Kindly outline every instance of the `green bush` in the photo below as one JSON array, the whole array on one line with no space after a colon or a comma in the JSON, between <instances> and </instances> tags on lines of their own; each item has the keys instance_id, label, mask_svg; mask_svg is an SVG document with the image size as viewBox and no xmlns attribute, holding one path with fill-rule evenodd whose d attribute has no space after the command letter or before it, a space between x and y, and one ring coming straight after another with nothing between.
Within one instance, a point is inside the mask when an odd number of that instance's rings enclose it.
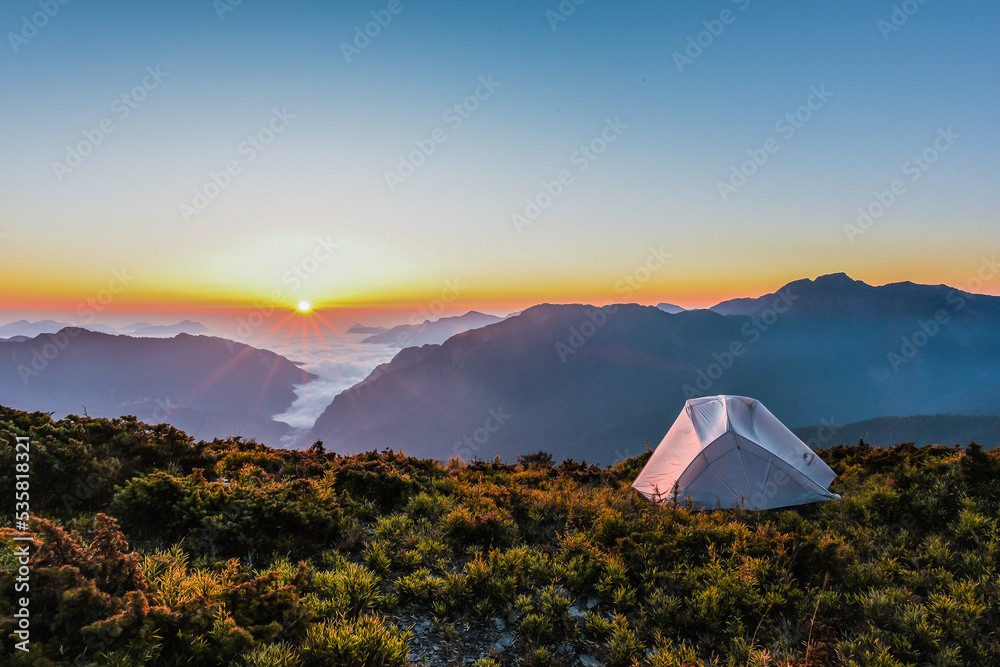
<instances>
[{"instance_id":1,"label":"green bush","mask_svg":"<svg viewBox=\"0 0 1000 667\"><path fill-rule=\"evenodd\" d=\"M301 660L294 647L286 643L259 645L242 657L242 667L299 667Z\"/></svg>"},{"instance_id":2,"label":"green bush","mask_svg":"<svg viewBox=\"0 0 1000 667\"><path fill-rule=\"evenodd\" d=\"M457 507L441 520L441 529L446 539L452 544L459 547L474 544L486 547L502 547L512 545L518 530L511 517L498 509L492 509L482 513L473 512L464 507Z\"/></svg>"},{"instance_id":3,"label":"green bush","mask_svg":"<svg viewBox=\"0 0 1000 667\"><path fill-rule=\"evenodd\" d=\"M411 574L403 576L396 580L395 587L402 600L409 601L429 602L440 598L444 594L446 582L444 578L432 574L428 568L421 568Z\"/></svg>"},{"instance_id":4,"label":"green bush","mask_svg":"<svg viewBox=\"0 0 1000 667\"><path fill-rule=\"evenodd\" d=\"M335 622L325 621L311 626L300 649L303 667L398 667L407 663L409 654L408 644L409 632L398 629L380 617L363 617L352 621Z\"/></svg>"},{"instance_id":5,"label":"green bush","mask_svg":"<svg viewBox=\"0 0 1000 667\"><path fill-rule=\"evenodd\" d=\"M312 585L322 597L331 600L344 616L350 619L357 618L374 607L378 600L380 579L375 573L362 566L347 562L341 570L332 572L318 572L313 575Z\"/></svg>"},{"instance_id":6,"label":"green bush","mask_svg":"<svg viewBox=\"0 0 1000 667\"><path fill-rule=\"evenodd\" d=\"M312 481L268 482L259 485L249 482L226 484L206 481L200 473L179 477L158 471L148 476L134 479L117 492L111 504L111 511L131 533L143 540L162 545L181 541L194 553L223 557L244 555L250 552L267 554L294 549L302 551L317 550L335 540L343 528L342 512L331 493Z\"/></svg>"},{"instance_id":7,"label":"green bush","mask_svg":"<svg viewBox=\"0 0 1000 667\"><path fill-rule=\"evenodd\" d=\"M626 667L632 665L645 647L641 641L638 634L628 623L624 616L616 615L610 637L606 643L608 654L608 665L612 667Z\"/></svg>"}]
</instances>

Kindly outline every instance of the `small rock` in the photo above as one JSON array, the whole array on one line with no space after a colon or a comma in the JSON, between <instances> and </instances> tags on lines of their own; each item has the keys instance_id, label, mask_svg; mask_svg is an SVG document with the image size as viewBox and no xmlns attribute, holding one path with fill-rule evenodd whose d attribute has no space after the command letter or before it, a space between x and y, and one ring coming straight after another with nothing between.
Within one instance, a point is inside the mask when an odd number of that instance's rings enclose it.
<instances>
[{"instance_id":1,"label":"small rock","mask_svg":"<svg viewBox=\"0 0 1000 667\"><path fill-rule=\"evenodd\" d=\"M575 651L572 646L568 644L562 644L557 649L559 652L567 655L571 654Z\"/></svg>"},{"instance_id":2,"label":"small rock","mask_svg":"<svg viewBox=\"0 0 1000 667\"><path fill-rule=\"evenodd\" d=\"M494 621L497 631L504 631L506 628L506 624L503 619L499 617L494 617Z\"/></svg>"},{"instance_id":3,"label":"small rock","mask_svg":"<svg viewBox=\"0 0 1000 667\"><path fill-rule=\"evenodd\" d=\"M579 662L585 667L601 667L601 663L593 657L589 655L580 655Z\"/></svg>"},{"instance_id":4,"label":"small rock","mask_svg":"<svg viewBox=\"0 0 1000 667\"><path fill-rule=\"evenodd\" d=\"M569 616L576 618L586 618L587 613L574 606L570 606L568 610Z\"/></svg>"},{"instance_id":5,"label":"small rock","mask_svg":"<svg viewBox=\"0 0 1000 667\"><path fill-rule=\"evenodd\" d=\"M598 598L594 597L590 597L587 601L586 605L589 610L597 606L600 602Z\"/></svg>"},{"instance_id":6,"label":"small rock","mask_svg":"<svg viewBox=\"0 0 1000 667\"><path fill-rule=\"evenodd\" d=\"M513 635L509 634L505 634L499 638L497 643L504 647L511 647L514 643L514 639Z\"/></svg>"},{"instance_id":7,"label":"small rock","mask_svg":"<svg viewBox=\"0 0 1000 667\"><path fill-rule=\"evenodd\" d=\"M506 647L501 645L500 643L494 643L493 646L493 650L499 653L503 653L506 651Z\"/></svg>"}]
</instances>

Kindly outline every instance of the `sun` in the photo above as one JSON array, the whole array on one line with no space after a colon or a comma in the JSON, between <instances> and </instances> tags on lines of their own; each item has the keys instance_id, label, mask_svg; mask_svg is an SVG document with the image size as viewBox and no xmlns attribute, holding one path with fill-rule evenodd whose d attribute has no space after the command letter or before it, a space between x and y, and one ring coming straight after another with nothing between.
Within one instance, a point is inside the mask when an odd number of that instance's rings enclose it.
<instances>
[{"instance_id":1,"label":"sun","mask_svg":"<svg viewBox=\"0 0 1000 667\"><path fill-rule=\"evenodd\" d=\"M310 302L302 300L297 305L297 311L304 314L309 313L313 310Z\"/></svg>"}]
</instances>

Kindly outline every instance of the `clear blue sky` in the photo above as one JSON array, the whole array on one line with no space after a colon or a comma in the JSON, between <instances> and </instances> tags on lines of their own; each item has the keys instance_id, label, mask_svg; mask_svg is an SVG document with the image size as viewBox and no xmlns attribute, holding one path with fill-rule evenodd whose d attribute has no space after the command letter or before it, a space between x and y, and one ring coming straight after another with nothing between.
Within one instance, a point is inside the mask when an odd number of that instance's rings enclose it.
<instances>
[{"instance_id":1,"label":"clear blue sky","mask_svg":"<svg viewBox=\"0 0 1000 667\"><path fill-rule=\"evenodd\" d=\"M994 0L899 2L585 2L556 24L559 2L311 2L247 0L219 15L231 1L70 0L33 33L24 27L47 3L9 0L0 7L0 82L5 92L0 111L0 275L9 309L74 303L105 286L116 268L135 274L120 300L132 304L248 300L272 293L331 305L427 300L452 279L463 283L463 303L589 300L677 301L688 305L769 290L791 279L838 271L875 283L905 280L963 285L998 248L996 195L1000 138L1000 4ZM411 175L390 187L386 175L436 131L445 138ZM53 165L106 119L114 129L70 172ZM342 45L387 7L401 9L348 63ZM892 184L902 181L901 195L859 235L845 229ZM732 170L768 145L777 148L738 189L720 193ZM648 264L652 247L672 255L626 298L618 282ZM202 211L192 214L196 197L230 161L239 170ZM775 123L810 100L813 89L831 92L792 133ZM556 184L562 171L569 177L554 201L529 223L526 198L545 203L543 181ZM615 139L593 160L574 153L603 133ZM144 82L150 87L124 118L119 98ZM243 143L269 126L282 128L260 152ZM937 162L915 172L904 163L929 148L937 152ZM885 32L895 5L917 10L896 30ZM676 59L699 35L706 46L679 71ZM464 118L445 112L478 91L482 98ZM314 269L296 283L287 272L312 256ZM1000 294L1000 275L982 291Z\"/></svg>"}]
</instances>

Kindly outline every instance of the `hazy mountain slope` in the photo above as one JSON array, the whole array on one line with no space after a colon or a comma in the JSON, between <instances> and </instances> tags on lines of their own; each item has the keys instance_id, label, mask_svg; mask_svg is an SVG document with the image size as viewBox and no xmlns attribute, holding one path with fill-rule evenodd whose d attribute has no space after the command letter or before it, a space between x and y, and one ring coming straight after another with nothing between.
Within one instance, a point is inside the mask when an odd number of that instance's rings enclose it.
<instances>
[{"instance_id":1,"label":"hazy mountain slope","mask_svg":"<svg viewBox=\"0 0 1000 667\"><path fill-rule=\"evenodd\" d=\"M849 424L812 426L793 429L798 436L813 447L824 448L841 444L856 445L862 438L871 446L885 447L908 442L920 446L935 444L950 446L956 444L967 446L973 441L985 448L1000 447L1000 416L936 415L930 416L922 415L906 417L883 417Z\"/></svg>"},{"instance_id":2,"label":"hazy mountain slope","mask_svg":"<svg viewBox=\"0 0 1000 667\"><path fill-rule=\"evenodd\" d=\"M601 311L588 306L541 306L529 309L517 317L453 337L443 344L402 351L393 361L377 370L369 380L337 397L317 422L312 433L337 448L367 449L394 445L416 455L513 456L532 447L554 449L572 444L574 435L589 430L588 441L613 439L620 426L616 418L626 404L634 412L645 412L656 428L663 426L663 415L657 406L668 399L666 384L655 389L649 381L628 391L621 385L635 375L680 377L686 366L665 357L682 357L685 346L707 346L714 339L704 333L703 319L714 319L730 337L737 329L720 316L705 311L672 316L650 307L622 306L627 315L609 318L593 337L563 363L554 346L569 339L571 327L579 328L591 314L602 315ZM661 340L651 340L642 330L667 324L672 333ZM602 374L605 387L591 379Z\"/></svg>"},{"instance_id":3,"label":"hazy mountain slope","mask_svg":"<svg viewBox=\"0 0 1000 667\"><path fill-rule=\"evenodd\" d=\"M361 342L385 344L401 347L408 347L429 344L440 344L452 336L467 331L501 321L503 318L473 311L460 316L442 318L433 322L428 320L418 325L400 325L366 338Z\"/></svg>"},{"instance_id":4,"label":"hazy mountain slope","mask_svg":"<svg viewBox=\"0 0 1000 667\"><path fill-rule=\"evenodd\" d=\"M54 335L44 335L20 342L0 342L0 403L20 409L51 411L61 415L71 413L110 417L131 414L151 423L167 422L202 438L242 435L273 443L290 429L284 424L269 419L287 408L295 398L292 387L313 378L282 356L218 338L181 334L171 338L139 338L107 335L69 327Z\"/></svg>"}]
</instances>

